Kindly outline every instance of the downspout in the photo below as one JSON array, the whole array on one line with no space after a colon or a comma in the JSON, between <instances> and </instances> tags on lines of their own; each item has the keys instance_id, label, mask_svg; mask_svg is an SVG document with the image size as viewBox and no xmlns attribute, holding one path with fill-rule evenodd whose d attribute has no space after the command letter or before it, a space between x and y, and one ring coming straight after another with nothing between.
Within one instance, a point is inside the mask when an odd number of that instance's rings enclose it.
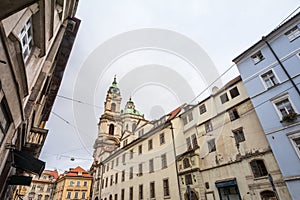
<instances>
[{"instance_id":1,"label":"downspout","mask_svg":"<svg viewBox=\"0 0 300 200\"><path fill-rule=\"evenodd\" d=\"M175 143L174 137L174 133L173 129L174 129L171 120L170 122L171 128L170 126L172 138L173 150L175 161L176 173L177 179L177 183L178 187L179 195L180 200L182 200L181 192L180 187L179 176L177 163L176 154L177 156L176 152Z\"/></svg>"},{"instance_id":2,"label":"downspout","mask_svg":"<svg viewBox=\"0 0 300 200\"><path fill-rule=\"evenodd\" d=\"M265 36L263 36L262 39L267 45L268 47L271 51L274 56L281 67L287 76L289 81L291 82L293 86L296 90L299 96L300 96L300 91L299 89L289 74L275 52L271 46L268 41L267 41Z\"/></svg>"}]
</instances>

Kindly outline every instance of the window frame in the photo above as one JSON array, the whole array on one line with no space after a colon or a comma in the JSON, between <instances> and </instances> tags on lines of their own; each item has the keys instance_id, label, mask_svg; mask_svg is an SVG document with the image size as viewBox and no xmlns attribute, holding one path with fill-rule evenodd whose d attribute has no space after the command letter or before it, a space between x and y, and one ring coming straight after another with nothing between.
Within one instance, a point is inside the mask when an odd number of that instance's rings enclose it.
<instances>
[{"instance_id":1,"label":"window frame","mask_svg":"<svg viewBox=\"0 0 300 200\"><path fill-rule=\"evenodd\" d=\"M160 145L164 144L165 142L165 136L164 132L163 132L159 134L160 141Z\"/></svg>"},{"instance_id":2,"label":"window frame","mask_svg":"<svg viewBox=\"0 0 300 200\"><path fill-rule=\"evenodd\" d=\"M0 133L4 135L3 136L2 139L0 136L0 145L2 144L5 139L6 136L12 123L12 118L11 113L6 99L3 95L3 97L0 102L0 112L2 116L2 118L0 115ZM3 126L2 122L5 121L5 123Z\"/></svg>"},{"instance_id":3,"label":"window frame","mask_svg":"<svg viewBox=\"0 0 300 200\"><path fill-rule=\"evenodd\" d=\"M22 52L21 53L25 64L28 59L33 51L32 51L34 46L33 31L32 17L30 17L23 26L18 36L19 41L20 39L21 49ZM27 51L27 55L24 56L25 51ZM23 44L25 38L25 44Z\"/></svg>"},{"instance_id":4,"label":"window frame","mask_svg":"<svg viewBox=\"0 0 300 200\"><path fill-rule=\"evenodd\" d=\"M288 139L289 138L291 143L293 147L296 152L296 153L300 160L300 144L298 145L295 141L295 139L299 139L300 141L300 132L297 133L293 133L295 134L288 135Z\"/></svg>"},{"instance_id":5,"label":"window frame","mask_svg":"<svg viewBox=\"0 0 300 200\"><path fill-rule=\"evenodd\" d=\"M154 171L154 159L153 158L149 160L149 173L153 173Z\"/></svg>"},{"instance_id":6,"label":"window frame","mask_svg":"<svg viewBox=\"0 0 300 200\"><path fill-rule=\"evenodd\" d=\"M286 33L285 31L285 35L289 41L290 42L291 42L298 38L299 36L300 38L300 29L297 25L287 31Z\"/></svg>"},{"instance_id":7,"label":"window frame","mask_svg":"<svg viewBox=\"0 0 300 200\"><path fill-rule=\"evenodd\" d=\"M207 111L205 103L201 104L199 107L199 112L201 116L203 114Z\"/></svg>"},{"instance_id":8,"label":"window frame","mask_svg":"<svg viewBox=\"0 0 300 200\"><path fill-rule=\"evenodd\" d=\"M150 188L149 186L150 192L150 198L155 198L155 182L153 181L151 182L150 183Z\"/></svg>"},{"instance_id":9,"label":"window frame","mask_svg":"<svg viewBox=\"0 0 300 200\"><path fill-rule=\"evenodd\" d=\"M246 141L245 135L242 127L232 130L232 132L234 136L234 138L236 142L236 144L238 144L242 142Z\"/></svg>"},{"instance_id":10,"label":"window frame","mask_svg":"<svg viewBox=\"0 0 300 200\"><path fill-rule=\"evenodd\" d=\"M206 133L213 131L212 121L210 120L206 122L205 121L205 125L204 123Z\"/></svg>"},{"instance_id":11,"label":"window frame","mask_svg":"<svg viewBox=\"0 0 300 200\"><path fill-rule=\"evenodd\" d=\"M139 184L139 200L143 200L143 184Z\"/></svg>"},{"instance_id":12,"label":"window frame","mask_svg":"<svg viewBox=\"0 0 300 200\"><path fill-rule=\"evenodd\" d=\"M233 99L238 96L240 95L240 93L237 86L233 88L229 90L229 91L231 98L232 99Z\"/></svg>"},{"instance_id":13,"label":"window frame","mask_svg":"<svg viewBox=\"0 0 300 200\"><path fill-rule=\"evenodd\" d=\"M229 109L228 113L230 121L234 121L240 118L240 116L236 108L234 108L230 110Z\"/></svg>"},{"instance_id":14,"label":"window frame","mask_svg":"<svg viewBox=\"0 0 300 200\"><path fill-rule=\"evenodd\" d=\"M165 153L161 155L161 161L162 169L163 169L167 168L167 157L166 153Z\"/></svg>"},{"instance_id":15,"label":"window frame","mask_svg":"<svg viewBox=\"0 0 300 200\"><path fill-rule=\"evenodd\" d=\"M148 142L148 150L152 150L153 148L153 139L149 139Z\"/></svg>"},{"instance_id":16,"label":"window frame","mask_svg":"<svg viewBox=\"0 0 300 200\"><path fill-rule=\"evenodd\" d=\"M220 95L220 100L222 104L224 104L229 101L228 95L226 91L224 94Z\"/></svg>"},{"instance_id":17,"label":"window frame","mask_svg":"<svg viewBox=\"0 0 300 200\"><path fill-rule=\"evenodd\" d=\"M167 178L163 179L163 185L164 197L169 197L170 195L170 193L169 180L170 179Z\"/></svg>"},{"instance_id":18,"label":"window frame","mask_svg":"<svg viewBox=\"0 0 300 200\"><path fill-rule=\"evenodd\" d=\"M290 98L288 94L284 94L283 96L277 98L272 101L274 107L281 121L284 116L280 110L279 110L277 105L275 105L286 100L288 100L293 110L293 112L298 113L298 110L297 112L296 108Z\"/></svg>"},{"instance_id":19,"label":"window frame","mask_svg":"<svg viewBox=\"0 0 300 200\"><path fill-rule=\"evenodd\" d=\"M216 142L214 137L213 139L211 139L207 141L208 149L209 153L215 152L216 150Z\"/></svg>"},{"instance_id":20,"label":"window frame","mask_svg":"<svg viewBox=\"0 0 300 200\"><path fill-rule=\"evenodd\" d=\"M249 163L250 165L250 167L254 178L258 178L267 176L268 175L268 171L264 161L263 159L254 159ZM260 165L259 167L258 162L260 162L259 164L261 164L262 162L263 165ZM263 172L262 166L263 166L263 167L265 170L265 172ZM254 169L255 166L258 169ZM256 172L259 172L259 174L256 174ZM253 165L256 164L256 166Z\"/></svg>"},{"instance_id":21,"label":"window frame","mask_svg":"<svg viewBox=\"0 0 300 200\"><path fill-rule=\"evenodd\" d=\"M258 51L250 56L250 57L254 64L255 65L259 63L263 60L265 59L265 58L262 53L260 49L259 51Z\"/></svg>"},{"instance_id":22,"label":"window frame","mask_svg":"<svg viewBox=\"0 0 300 200\"><path fill-rule=\"evenodd\" d=\"M270 89L280 84L280 82L276 73L273 69L271 69L267 71L260 75L259 76L266 90ZM267 76L266 78L268 78L268 79L272 84L272 86L268 86L267 82L266 82L265 76ZM269 74L271 73L273 76L275 81L274 83L273 79L271 79Z\"/></svg>"}]
</instances>

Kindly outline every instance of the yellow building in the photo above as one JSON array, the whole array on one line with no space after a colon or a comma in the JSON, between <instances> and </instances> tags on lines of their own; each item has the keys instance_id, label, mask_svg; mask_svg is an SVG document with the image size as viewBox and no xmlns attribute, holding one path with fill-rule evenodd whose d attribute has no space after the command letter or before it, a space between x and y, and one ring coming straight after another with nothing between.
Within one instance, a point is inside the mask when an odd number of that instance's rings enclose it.
<instances>
[{"instance_id":1,"label":"yellow building","mask_svg":"<svg viewBox=\"0 0 300 200\"><path fill-rule=\"evenodd\" d=\"M30 187L23 186L21 195L23 200L32 200L36 199L41 200L49 200L53 199L53 197L55 189L56 181L58 177L58 173L55 169L54 171L50 170L44 170L41 176L40 177L36 176L33 179L31 183Z\"/></svg>"},{"instance_id":2,"label":"yellow building","mask_svg":"<svg viewBox=\"0 0 300 200\"><path fill-rule=\"evenodd\" d=\"M90 173L78 166L79 167L73 168L63 174L60 175L56 183L56 189L54 195L53 200L69 200L76 199L89 200L91 191L92 177Z\"/></svg>"}]
</instances>

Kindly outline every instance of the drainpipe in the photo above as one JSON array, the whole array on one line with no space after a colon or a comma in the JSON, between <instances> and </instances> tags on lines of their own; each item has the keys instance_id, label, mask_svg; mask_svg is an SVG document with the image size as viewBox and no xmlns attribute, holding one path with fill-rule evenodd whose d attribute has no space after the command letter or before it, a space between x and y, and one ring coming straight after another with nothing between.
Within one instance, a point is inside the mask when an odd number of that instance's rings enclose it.
<instances>
[{"instance_id":1,"label":"drainpipe","mask_svg":"<svg viewBox=\"0 0 300 200\"><path fill-rule=\"evenodd\" d=\"M179 177L178 170L176 155L177 155L176 152L175 144L174 133L173 129L174 129L172 125L172 122L170 122L171 128L170 126L172 138L173 150L175 161L176 172L177 178L177 183L178 187L179 195L180 200L182 200L181 192L180 187Z\"/></svg>"},{"instance_id":2,"label":"drainpipe","mask_svg":"<svg viewBox=\"0 0 300 200\"><path fill-rule=\"evenodd\" d=\"M289 80L292 84L293 86L296 90L299 96L300 96L300 92L298 87L297 87L295 83L282 63L273 49L267 40L265 36L263 36L262 39L267 45L268 47L271 51L274 56L281 67L287 76Z\"/></svg>"}]
</instances>

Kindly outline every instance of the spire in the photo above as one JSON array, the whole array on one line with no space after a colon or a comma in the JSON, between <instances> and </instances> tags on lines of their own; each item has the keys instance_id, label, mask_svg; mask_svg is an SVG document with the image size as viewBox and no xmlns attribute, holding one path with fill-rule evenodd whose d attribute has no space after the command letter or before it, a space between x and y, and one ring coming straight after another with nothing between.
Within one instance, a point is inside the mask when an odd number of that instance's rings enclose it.
<instances>
[{"instance_id":1,"label":"spire","mask_svg":"<svg viewBox=\"0 0 300 200\"><path fill-rule=\"evenodd\" d=\"M115 74L114 79L111 86L110 87L108 91L110 93L120 94L120 90L119 89L117 86L116 76Z\"/></svg>"}]
</instances>

